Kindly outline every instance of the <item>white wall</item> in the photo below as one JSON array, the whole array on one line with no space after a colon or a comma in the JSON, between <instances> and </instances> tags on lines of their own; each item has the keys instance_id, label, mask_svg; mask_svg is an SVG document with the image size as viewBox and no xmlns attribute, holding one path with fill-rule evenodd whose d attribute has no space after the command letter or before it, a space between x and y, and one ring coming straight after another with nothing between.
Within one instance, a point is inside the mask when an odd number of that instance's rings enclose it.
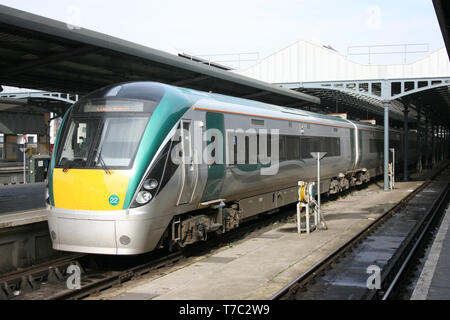
<instances>
[{"instance_id":1,"label":"white wall","mask_svg":"<svg viewBox=\"0 0 450 320\"><path fill-rule=\"evenodd\" d=\"M438 50L421 59L411 63L406 64L388 65L366 65L351 61L341 54L325 47L322 44L311 41L301 40L263 59L255 65L243 70L236 71L237 73L271 83L305 82L316 81L351 80L385 79L408 78L439 77L450 77L450 62L445 47Z\"/></svg>"}]
</instances>

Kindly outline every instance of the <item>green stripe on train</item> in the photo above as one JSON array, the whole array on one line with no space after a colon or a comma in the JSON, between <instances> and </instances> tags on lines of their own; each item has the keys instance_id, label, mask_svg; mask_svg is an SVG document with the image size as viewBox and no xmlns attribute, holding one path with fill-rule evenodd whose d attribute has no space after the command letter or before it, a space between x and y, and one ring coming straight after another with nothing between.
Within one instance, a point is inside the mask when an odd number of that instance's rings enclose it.
<instances>
[{"instance_id":1,"label":"green stripe on train","mask_svg":"<svg viewBox=\"0 0 450 320\"><path fill-rule=\"evenodd\" d=\"M216 164L216 163L209 165L208 163L208 176L207 181L202 197L202 201L207 201L211 200L218 199L222 190L225 173L225 141L223 141L223 148L222 152L223 158L222 164ZM225 137L224 122L224 116L222 113L210 112L206 112L206 130L213 129L219 130L223 138ZM208 133L207 140L208 138L208 147L211 143L211 137Z\"/></svg>"},{"instance_id":2,"label":"green stripe on train","mask_svg":"<svg viewBox=\"0 0 450 320\"><path fill-rule=\"evenodd\" d=\"M141 180L157 151L170 131L195 102L199 98L192 95L179 93L179 88L168 86L164 86L165 93L159 104L152 115L143 136L141 143L137 152L133 168L134 172L130 177L127 190L126 197L124 201L123 210L130 207L132 199Z\"/></svg>"}]
</instances>

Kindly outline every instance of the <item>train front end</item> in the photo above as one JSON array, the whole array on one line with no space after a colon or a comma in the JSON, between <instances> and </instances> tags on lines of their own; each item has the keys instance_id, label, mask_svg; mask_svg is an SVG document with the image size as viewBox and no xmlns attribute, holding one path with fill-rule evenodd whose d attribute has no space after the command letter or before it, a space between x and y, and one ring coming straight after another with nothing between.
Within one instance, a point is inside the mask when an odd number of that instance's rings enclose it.
<instances>
[{"instance_id":1,"label":"train front end","mask_svg":"<svg viewBox=\"0 0 450 320\"><path fill-rule=\"evenodd\" d=\"M189 102L182 99L172 92L175 89L156 83L141 82L117 85L101 89L87 96L74 105L64 118L56 141L48 179L47 203L49 230L54 250L104 254L137 254L153 250L158 242L167 225L164 218L154 216L142 207L151 200L153 189L158 188L158 180L149 180L146 184L147 191L142 191L148 169L170 130L175 125L180 114L189 108Z\"/></svg>"}]
</instances>

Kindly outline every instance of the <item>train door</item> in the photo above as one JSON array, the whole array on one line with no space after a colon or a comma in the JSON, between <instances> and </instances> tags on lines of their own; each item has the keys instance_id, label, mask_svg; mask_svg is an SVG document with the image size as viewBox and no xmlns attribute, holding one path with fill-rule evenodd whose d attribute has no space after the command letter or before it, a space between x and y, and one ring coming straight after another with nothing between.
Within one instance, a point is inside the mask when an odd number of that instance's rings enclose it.
<instances>
[{"instance_id":1,"label":"train door","mask_svg":"<svg viewBox=\"0 0 450 320\"><path fill-rule=\"evenodd\" d=\"M207 138L208 148L210 148L213 137L211 135L211 129L221 133L222 139L222 158L220 162L216 163L208 159L206 164L208 168L207 172L208 176L205 188L204 189L202 197L202 201L207 201L214 200L219 198L222 191L224 181L225 177L225 166L224 162L226 141L225 140L224 115L220 113L208 112L207 111L206 116ZM219 152L219 150L215 150L215 152Z\"/></svg>"},{"instance_id":2,"label":"train door","mask_svg":"<svg viewBox=\"0 0 450 320\"><path fill-rule=\"evenodd\" d=\"M186 120L182 119L181 122L181 126L182 130L180 130L181 140L181 147L184 159L181 165L181 187L178 201L178 205L186 204L191 202L195 192L198 181L198 166L194 162L195 154L193 134L193 124L192 120Z\"/></svg>"},{"instance_id":3,"label":"train door","mask_svg":"<svg viewBox=\"0 0 450 320\"><path fill-rule=\"evenodd\" d=\"M356 167L358 160L358 145L357 132L356 125L354 129L349 129L350 135L350 164L348 170L351 171L356 169Z\"/></svg>"}]
</instances>

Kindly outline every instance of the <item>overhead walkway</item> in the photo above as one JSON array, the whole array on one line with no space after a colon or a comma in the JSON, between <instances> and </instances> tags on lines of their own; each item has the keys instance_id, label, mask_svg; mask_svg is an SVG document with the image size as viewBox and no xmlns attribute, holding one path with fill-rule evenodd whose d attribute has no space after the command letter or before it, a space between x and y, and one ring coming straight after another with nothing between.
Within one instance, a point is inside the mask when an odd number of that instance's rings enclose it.
<instances>
[{"instance_id":1,"label":"overhead walkway","mask_svg":"<svg viewBox=\"0 0 450 320\"><path fill-rule=\"evenodd\" d=\"M79 100L79 96L75 94L71 94L55 92L35 91L30 92L10 93L0 93L0 111L12 111L10 110L18 111L49 112L53 112L62 115L68 109L66 108Z\"/></svg>"}]
</instances>

